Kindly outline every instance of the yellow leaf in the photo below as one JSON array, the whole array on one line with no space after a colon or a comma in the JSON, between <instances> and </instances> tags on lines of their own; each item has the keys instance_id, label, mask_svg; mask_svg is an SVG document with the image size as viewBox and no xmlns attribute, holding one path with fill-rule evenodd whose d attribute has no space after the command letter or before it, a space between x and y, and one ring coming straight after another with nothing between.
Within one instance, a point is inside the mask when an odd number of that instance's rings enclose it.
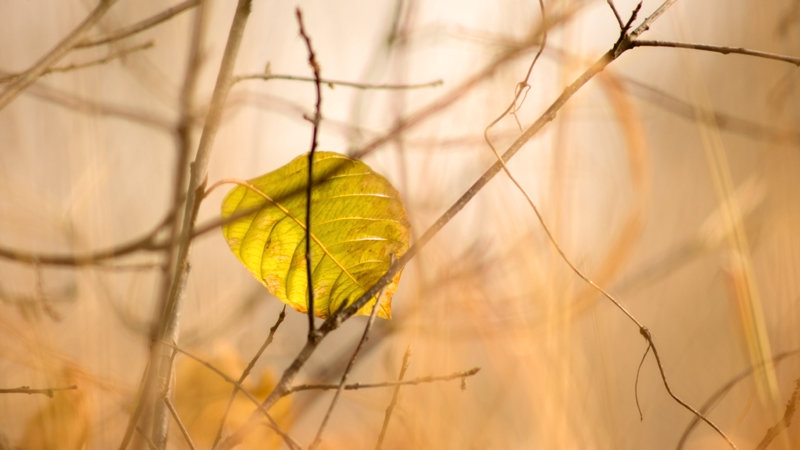
<instances>
[{"instance_id":1,"label":"yellow leaf","mask_svg":"<svg viewBox=\"0 0 800 450\"><path fill-rule=\"evenodd\" d=\"M315 301L315 316L326 318L343 306L354 302L384 275L394 258L398 258L408 250L409 227L404 207L397 192L385 178L373 171L364 163L333 152L316 152L313 167L311 230L312 277ZM246 215L223 226L223 234L232 251L252 274L274 295L298 311L307 312L308 293L305 254L305 225L308 170L308 156L303 154L277 170L233 188L221 204L223 219ZM381 294L377 316L391 318L391 300L400 277L399 272ZM357 313L369 314L376 299L372 299Z\"/></svg>"}]
</instances>

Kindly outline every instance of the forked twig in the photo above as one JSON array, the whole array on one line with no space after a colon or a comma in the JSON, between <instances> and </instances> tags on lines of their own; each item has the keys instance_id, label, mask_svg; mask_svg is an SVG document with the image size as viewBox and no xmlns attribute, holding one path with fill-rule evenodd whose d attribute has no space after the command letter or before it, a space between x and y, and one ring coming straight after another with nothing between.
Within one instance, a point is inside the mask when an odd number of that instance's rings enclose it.
<instances>
[{"instance_id":1,"label":"forked twig","mask_svg":"<svg viewBox=\"0 0 800 450\"><path fill-rule=\"evenodd\" d=\"M374 322L375 317L380 304L379 300L382 295L378 295L373 306L369 317L361 337L349 360L345 369L342 374L333 398L319 427L313 442L308 449L314 450L322 441L322 434L331 416L335 406L346 383L348 375L352 369L359 354L364 344L368 339L369 332Z\"/></svg>"},{"instance_id":2,"label":"forked twig","mask_svg":"<svg viewBox=\"0 0 800 450\"><path fill-rule=\"evenodd\" d=\"M267 409L262 407L258 399L246 389L238 382L230 377L212 364L189 352L174 345L169 346L176 351L188 357L212 371L234 387L236 391L240 392L246 396L257 407L256 412L262 414L268 421L268 426L281 436L290 448L302 448L299 444L292 439L285 431L281 429L279 425L269 413Z\"/></svg>"},{"instance_id":3,"label":"forked twig","mask_svg":"<svg viewBox=\"0 0 800 450\"><path fill-rule=\"evenodd\" d=\"M286 306L284 305L275 323L270 329L267 337L261 346L245 368L237 381L240 384L244 383L250 372L267 347L272 343L276 332L286 317ZM232 392L225 410L220 421L213 443L212 448L217 445L221 437L224 426L236 395L237 390L235 388Z\"/></svg>"}]
</instances>

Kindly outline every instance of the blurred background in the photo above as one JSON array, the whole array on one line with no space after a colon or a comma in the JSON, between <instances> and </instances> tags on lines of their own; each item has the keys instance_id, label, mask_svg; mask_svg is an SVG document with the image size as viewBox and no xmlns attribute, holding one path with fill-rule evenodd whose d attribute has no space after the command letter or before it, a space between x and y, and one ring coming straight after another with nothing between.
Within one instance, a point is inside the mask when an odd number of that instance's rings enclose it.
<instances>
[{"instance_id":1,"label":"blurred background","mask_svg":"<svg viewBox=\"0 0 800 450\"><path fill-rule=\"evenodd\" d=\"M800 201L800 84L797 67L784 62L692 50L644 47L628 51L584 87L509 163L510 171L531 196L567 256L652 331L670 386L681 398L698 409L717 394L706 414L742 448L754 448L781 418L800 378ZM502 172L407 266L393 302L393 320L379 321L349 380L362 383L396 380L406 350L411 350L405 379L452 374L479 366L479 374L465 379L402 388L382 448L562 448L567 449L728 448L706 424L688 429L694 417L667 395L651 352L636 375L646 344L634 323L573 273L558 255L523 196ZM392 181L404 198L415 235L419 235L455 201L494 160L482 131L508 107L536 52L542 15L537 2L505 1L270 2L255 0L234 73L312 76L293 10L302 8L323 78L373 84L442 83L432 87L385 90L323 85L320 149L352 154L431 103L452 95L455 101L370 152L363 160ZM175 180L176 148L174 134L194 12L192 8L155 27L114 43L70 51L57 67L112 57L102 64L45 75L0 112L0 248L36 254L83 254L120 245L151 232L167 215ZM159 293L161 252L142 251L89 266L53 266L0 257L0 388L79 386L53 395L0 394L0 448L114 448L119 446L148 356L148 333ZM238 262L215 229L193 241L178 344L235 377L256 352L283 307ZM312 82L247 80L233 87L209 165L209 183L225 178L253 179L308 151L315 96ZM553 20L523 103L491 129L493 144L504 150L581 72L615 44L620 28L606 1L545 1L546 15ZM641 38L746 48L800 57L800 1L738 2L676 2ZM94 8L94 2L0 2L0 68L6 75L26 70L68 33ZM206 368L184 356L177 356L176 404L200 449L206 447L231 388ZM392 389L344 391L325 433L322 448L374 448ZM262 398L305 342L306 316L291 310L245 385ZM209 6L196 103L198 137L235 7L234 2L212 1ZM336 382L367 320L352 319L325 340L295 382ZM273 410L293 438L309 446L333 394L311 390L288 397ZM88 35L96 38L162 12L163 1L119 1ZM216 190L201 204L199 224L215 220L225 189ZM522 42L526 47L471 87L461 85ZM800 447L799 417L768 448ZM244 400L227 422L241 421L253 408ZM172 423L169 448L189 448ZM624 22L636 2L614 1ZM647 0L635 25L662 3ZM271 435L256 446L281 446Z\"/></svg>"}]
</instances>

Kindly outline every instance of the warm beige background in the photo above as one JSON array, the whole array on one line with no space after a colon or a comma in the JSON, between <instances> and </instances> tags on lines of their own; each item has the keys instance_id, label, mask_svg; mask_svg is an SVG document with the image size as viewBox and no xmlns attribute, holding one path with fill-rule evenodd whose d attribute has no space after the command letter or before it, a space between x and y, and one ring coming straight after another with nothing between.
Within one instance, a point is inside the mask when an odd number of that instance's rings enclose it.
<instances>
[{"instance_id":1,"label":"warm beige background","mask_svg":"<svg viewBox=\"0 0 800 450\"><path fill-rule=\"evenodd\" d=\"M740 309L738 257L751 265L773 354L800 348L799 140L800 92L797 67L774 61L677 49L641 48L630 51L586 87L514 159L509 168L532 195L571 260L618 297L654 333L671 385L695 407L751 364ZM610 449L673 448L692 417L666 396L652 357L646 361L639 380L642 422L633 399L636 369L646 344L621 312L590 291L556 255L524 200L504 176L499 176L408 266L394 303L394 320L377 324L373 346L349 379L362 382L394 379L407 346L412 349L408 379L482 367L462 392L458 382L404 388L384 448L587 448ZM187 46L191 12L110 48L114 49L153 40L155 47L97 67L44 77L0 113L0 246L47 253L82 252L113 246L150 230L166 213L173 180L174 144L171 134ZM88 448L116 448L146 359L146 324L152 319L159 270L35 267L0 259L0 387L79 385L65 429L88 431ZM410 91L359 91L344 87L324 88L321 148L346 153L448 91L540 22L536 2L405 1L401 23L408 43L389 52L384 44L396 2L301 2L324 77L375 83L409 83L443 79L442 87ZM482 129L506 107L534 52L527 52L444 111L367 158L367 162L389 177L403 194L416 232L422 232L494 159L481 140ZM217 232L196 240L182 317L182 345L210 358L215 354L251 358L281 308L236 261ZM307 83L250 81L235 86L209 168L211 182L228 177L253 178L308 150L311 128L301 115L313 113L313 86ZM683 1L661 18L643 38L733 46L800 56L800 18L797 0L765 2ZM533 74L532 89L517 116L528 125L576 75L614 43L619 30L606 2L546 1L550 13L578 8L578 12L549 36L549 46ZM0 70L14 73L30 66L83 18L94 2L0 1ZM236 73L260 72L268 62L273 73L310 75L291 3L255 0ZM775 368L778 396L771 405L750 377L735 387L709 415L743 448L752 448L778 418L800 375L800 357L795 355ZM373 448L391 391L345 392L326 434L330 448ZM724 239L704 238L705 247L685 247L703 229L720 233L723 222L712 220L720 202L705 155L724 153L746 220L750 251L733 252ZM671 100L648 101L632 88L614 89L630 77L690 103L762 124L775 134L709 127L665 109ZM233 2L212 1L198 105L208 100L232 13ZM54 400L17 394L0 396L0 433L12 444L20 443L31 417ZM278 375L304 341L305 316L292 311L256 369ZM365 319L350 322L323 344L298 381L317 381L350 351ZM302 394L295 397L292 436L308 446L331 395ZM159 11L163 2L119 1L92 36L138 21ZM724 448L724 442L700 425L688 442L690 448ZM81 110L42 99L56 92L92 101ZM509 117L494 130L495 142L509 144L519 130ZM61 65L103 57L110 47L70 52ZM224 191L212 194L201 208L200 222L215 218ZM800 418L795 418L788 439L770 448L796 448L800 443ZM141 253L114 263L159 263L159 255ZM114 116L100 107L114 105L135 118ZM624 17L634 2L616 1ZM642 17L661 2L645 1ZM173 448L183 448L183 441L173 432Z\"/></svg>"}]
</instances>

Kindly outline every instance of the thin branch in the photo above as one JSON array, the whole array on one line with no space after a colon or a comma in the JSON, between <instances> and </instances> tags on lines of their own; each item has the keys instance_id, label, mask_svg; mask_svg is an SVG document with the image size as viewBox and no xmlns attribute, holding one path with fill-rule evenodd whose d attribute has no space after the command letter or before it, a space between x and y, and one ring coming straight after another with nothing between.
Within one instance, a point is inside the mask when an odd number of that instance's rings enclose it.
<instances>
[{"instance_id":1,"label":"thin branch","mask_svg":"<svg viewBox=\"0 0 800 450\"><path fill-rule=\"evenodd\" d=\"M335 394L317 431L315 438L309 448L311 450L315 449L321 443L324 430L327 423L332 415L335 406L344 388L349 374L352 369L359 354L364 344L368 339L369 332L374 322L375 317L380 304L379 300L381 296L379 294L374 303L368 320L365 326L361 337L347 364L346 368L343 372L337 387Z\"/></svg>"},{"instance_id":2,"label":"thin branch","mask_svg":"<svg viewBox=\"0 0 800 450\"><path fill-rule=\"evenodd\" d=\"M666 0L652 13L635 29L629 34L629 38L632 40L637 38L640 35L649 30L650 25L654 22L674 4L678 0ZM637 8L641 8L641 2L640 2Z\"/></svg>"},{"instance_id":3,"label":"thin branch","mask_svg":"<svg viewBox=\"0 0 800 450\"><path fill-rule=\"evenodd\" d=\"M700 409L701 412L705 413L709 411L715 403L719 400L737 384L741 381L746 379L752 375L756 370L760 370L764 364L749 367L726 383L716 391L705 401ZM699 417L695 416L684 431L676 446L676 450L682 450L686 443L692 431L700 421ZM784 352L777 355L772 358L771 363L777 366L784 360L790 357L800 355L800 349L793 350Z\"/></svg>"},{"instance_id":4,"label":"thin branch","mask_svg":"<svg viewBox=\"0 0 800 450\"><path fill-rule=\"evenodd\" d=\"M295 11L300 34L306 45L308 54L308 63L313 72L316 97L315 110L312 122L313 126L310 149L308 156L308 172L306 189L305 228L305 257L308 299L307 304L308 330L308 340L317 340L314 319L315 314L311 241L311 223L312 205L313 171L314 159L318 144L318 133L321 117L321 106L320 67L317 61L310 38L305 30L301 11L299 7Z\"/></svg>"},{"instance_id":5,"label":"thin branch","mask_svg":"<svg viewBox=\"0 0 800 450\"><path fill-rule=\"evenodd\" d=\"M159 13L125 28L118 30L113 33L103 37L95 38L86 38L75 45L74 48L83 48L100 45L123 39L153 27L168 20L178 14L201 3L200 0L188 0L175 6L169 8Z\"/></svg>"},{"instance_id":6,"label":"thin branch","mask_svg":"<svg viewBox=\"0 0 800 450\"><path fill-rule=\"evenodd\" d=\"M791 420L795 412L798 399L800 396L800 378L798 378L795 384L795 388L785 408L783 416L780 421L768 429L765 435L756 448L758 450L765 450L777 436L791 425Z\"/></svg>"},{"instance_id":7,"label":"thin branch","mask_svg":"<svg viewBox=\"0 0 800 450\"><path fill-rule=\"evenodd\" d=\"M242 384L246 379L260 357L273 340L276 332L286 317L286 306L284 305L275 323L270 329L266 339L245 368L236 383ZM237 391L233 390L229 399L228 403L220 421L212 447L215 447L218 443L221 437L223 429L234 400Z\"/></svg>"},{"instance_id":8,"label":"thin branch","mask_svg":"<svg viewBox=\"0 0 800 450\"><path fill-rule=\"evenodd\" d=\"M246 396L257 408L257 412L262 414L268 421L268 426L281 436L290 448L296 448L298 449L303 448L289 436L270 415L267 409L262 407L258 399L246 389L238 382L227 375L212 364L189 352L174 345L170 345L174 350L192 359L212 371L234 387L236 391L240 392Z\"/></svg>"},{"instance_id":9,"label":"thin branch","mask_svg":"<svg viewBox=\"0 0 800 450\"><path fill-rule=\"evenodd\" d=\"M331 88L335 86L339 86L365 90L402 90L417 89L437 87L443 85L443 80L439 79L432 81L422 83L402 84L382 84L366 83L320 78L318 82ZM287 75L266 73L260 74L246 74L235 77L234 82L236 83L248 80L282 80L306 82L315 82L315 78L291 75Z\"/></svg>"},{"instance_id":10,"label":"thin branch","mask_svg":"<svg viewBox=\"0 0 800 450\"><path fill-rule=\"evenodd\" d=\"M97 23L117 0L101 0L90 14L74 29L68 34L52 49L47 54L40 58L37 62L8 85L4 91L0 94L0 110L6 107L12 100L69 52L88 30Z\"/></svg>"},{"instance_id":11,"label":"thin branch","mask_svg":"<svg viewBox=\"0 0 800 450\"><path fill-rule=\"evenodd\" d=\"M182 421L171 400L167 397L164 397L164 402L172 416L186 442L191 450L196 450L196 446L194 444L188 431Z\"/></svg>"},{"instance_id":12,"label":"thin branch","mask_svg":"<svg viewBox=\"0 0 800 450\"><path fill-rule=\"evenodd\" d=\"M690 49L717 53L725 55L730 54L736 54L789 63L794 65L800 68L800 57L794 57L786 55L747 49L748 48L708 45L704 44L684 43L668 41L652 40L635 40L631 43L633 48L640 47L651 47L674 48Z\"/></svg>"},{"instance_id":13,"label":"thin branch","mask_svg":"<svg viewBox=\"0 0 800 450\"><path fill-rule=\"evenodd\" d=\"M68 65L51 67L44 71L39 77L55 73L63 73L99 65L102 65L119 58L122 58L129 54L139 51L145 50L154 47L155 41L149 41L144 43L110 52L104 57L80 63L72 63ZM0 77L0 83L5 83L10 82L21 76L21 74L11 74Z\"/></svg>"},{"instance_id":14,"label":"thin branch","mask_svg":"<svg viewBox=\"0 0 800 450\"><path fill-rule=\"evenodd\" d=\"M354 390L417 385L445 381L462 380L475 375L480 371L479 366L465 371L456 372L451 374L438 376L428 376L407 380L372 383L358 383L348 384L343 387L344 390ZM335 390L339 388L339 384L301 384L293 387L287 390L282 396L290 395L299 392L311 390Z\"/></svg>"},{"instance_id":15,"label":"thin branch","mask_svg":"<svg viewBox=\"0 0 800 450\"><path fill-rule=\"evenodd\" d=\"M607 2L621 30L622 29L624 28L624 24L620 15L613 1L614 0L607 0Z\"/></svg>"},{"instance_id":16,"label":"thin branch","mask_svg":"<svg viewBox=\"0 0 800 450\"><path fill-rule=\"evenodd\" d=\"M40 82L27 89L26 93L34 98L61 106L68 109L72 112L87 114L105 119L110 118L121 118L127 123L133 123L152 128L162 132L172 133L174 131L172 120L160 117L158 113L148 110L135 109L126 105L122 105L86 98L48 86Z\"/></svg>"},{"instance_id":17,"label":"thin branch","mask_svg":"<svg viewBox=\"0 0 800 450\"><path fill-rule=\"evenodd\" d=\"M64 387L40 388L32 388L29 386L22 386L14 388L0 388L0 394L41 394L45 395L50 398L54 397L54 393L60 391L75 390L79 389L77 385L73 385Z\"/></svg>"},{"instance_id":18,"label":"thin branch","mask_svg":"<svg viewBox=\"0 0 800 450\"><path fill-rule=\"evenodd\" d=\"M640 333L648 342L653 352L661 377L665 389L670 397L685 409L693 413L698 418L709 426L728 443L729 446L735 450L737 447L725 433L715 424L702 413L678 397L672 390L668 383L660 357L657 348L654 343L652 335L646 327L640 327Z\"/></svg>"},{"instance_id":19,"label":"thin branch","mask_svg":"<svg viewBox=\"0 0 800 450\"><path fill-rule=\"evenodd\" d=\"M382 446L388 427L391 417L398 400L401 386L397 385L393 392L392 398L385 412L384 418L376 445L374 450L379 450ZM398 381L402 382L409 366L409 362L411 354L411 349L409 345L404 354L400 371L398 377Z\"/></svg>"},{"instance_id":20,"label":"thin branch","mask_svg":"<svg viewBox=\"0 0 800 450\"><path fill-rule=\"evenodd\" d=\"M639 416L641 422L643 419L643 415L639 398L638 388L641 370L648 354L651 348L651 344L648 342L645 352L643 354L639 364L637 368L634 385L634 392L635 402Z\"/></svg>"},{"instance_id":21,"label":"thin branch","mask_svg":"<svg viewBox=\"0 0 800 450\"><path fill-rule=\"evenodd\" d=\"M8 259L20 263L35 265L71 266L97 265L106 260L140 251L153 251L163 249L155 241L155 237L167 224L172 219L172 214L168 214L165 218L150 231L141 237L120 245L106 249L82 254L56 254L34 253L8 248L0 247L0 258Z\"/></svg>"}]
</instances>

